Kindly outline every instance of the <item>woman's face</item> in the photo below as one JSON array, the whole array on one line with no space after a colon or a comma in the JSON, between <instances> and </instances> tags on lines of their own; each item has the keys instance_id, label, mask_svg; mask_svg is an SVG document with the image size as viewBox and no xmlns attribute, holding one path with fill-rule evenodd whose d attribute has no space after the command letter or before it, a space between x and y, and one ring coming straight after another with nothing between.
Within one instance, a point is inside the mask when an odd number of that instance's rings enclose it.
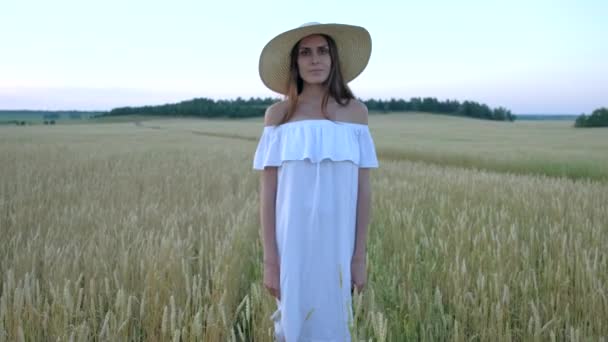
<instances>
[{"instance_id":1,"label":"woman's face","mask_svg":"<svg viewBox=\"0 0 608 342\"><path fill-rule=\"evenodd\" d=\"M298 49L297 63L300 76L306 83L313 84L321 84L328 78L331 68L332 63L328 44L326 39L321 35L312 35L306 37L301 40Z\"/></svg>"}]
</instances>

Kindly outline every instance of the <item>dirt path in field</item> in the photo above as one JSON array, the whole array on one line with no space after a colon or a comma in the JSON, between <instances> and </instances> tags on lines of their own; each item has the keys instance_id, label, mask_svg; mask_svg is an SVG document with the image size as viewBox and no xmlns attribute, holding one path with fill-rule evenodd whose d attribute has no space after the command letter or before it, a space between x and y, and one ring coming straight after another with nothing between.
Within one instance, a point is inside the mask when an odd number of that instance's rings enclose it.
<instances>
[{"instance_id":1,"label":"dirt path in field","mask_svg":"<svg viewBox=\"0 0 608 342\"><path fill-rule=\"evenodd\" d=\"M211 132L196 130L180 130L178 131L187 132L197 135L213 137L222 138L235 139L249 141L256 141L259 139L255 137L244 136L235 134ZM162 130L168 130L160 126L154 126L145 124L140 121L135 121L134 123L137 127L153 129Z\"/></svg>"}]
</instances>

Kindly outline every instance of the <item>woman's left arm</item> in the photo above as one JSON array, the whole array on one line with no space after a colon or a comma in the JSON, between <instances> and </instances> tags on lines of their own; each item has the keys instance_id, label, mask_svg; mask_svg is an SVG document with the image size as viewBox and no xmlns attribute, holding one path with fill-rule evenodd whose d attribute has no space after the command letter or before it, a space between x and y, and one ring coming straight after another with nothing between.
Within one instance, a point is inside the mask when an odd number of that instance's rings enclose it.
<instances>
[{"instance_id":1,"label":"woman's left arm","mask_svg":"<svg viewBox=\"0 0 608 342\"><path fill-rule=\"evenodd\" d=\"M367 232L371 211L371 197L370 168L359 168L358 192L357 199L356 229L355 246L351 262L351 279L352 285L356 288L358 292L361 292L365 286L367 281L366 262L366 254Z\"/></svg>"},{"instance_id":2,"label":"woman's left arm","mask_svg":"<svg viewBox=\"0 0 608 342\"><path fill-rule=\"evenodd\" d=\"M353 260L365 260L366 252L367 230L369 224L371 211L371 195L370 172L370 168L359 168L358 185L357 206L356 225L356 232L355 247L353 255Z\"/></svg>"}]
</instances>

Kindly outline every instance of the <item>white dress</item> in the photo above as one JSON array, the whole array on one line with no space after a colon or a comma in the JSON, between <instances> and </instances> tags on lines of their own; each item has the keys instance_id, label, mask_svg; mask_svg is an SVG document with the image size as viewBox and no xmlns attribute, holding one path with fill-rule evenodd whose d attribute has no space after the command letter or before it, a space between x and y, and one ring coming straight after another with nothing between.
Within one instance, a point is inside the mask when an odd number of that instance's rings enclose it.
<instances>
[{"instance_id":1,"label":"white dress","mask_svg":"<svg viewBox=\"0 0 608 342\"><path fill-rule=\"evenodd\" d=\"M254 156L253 169L263 170L265 166L278 166L276 205L276 234L280 265L280 286L281 300L277 302L277 311L270 317L274 321L275 339L289 342L310 341L350 341L349 323L352 319L350 262L354 251L356 223L358 180L358 168L378 168L378 162L374 144L368 125L321 119L308 119L290 122L276 126L265 126Z\"/></svg>"}]
</instances>

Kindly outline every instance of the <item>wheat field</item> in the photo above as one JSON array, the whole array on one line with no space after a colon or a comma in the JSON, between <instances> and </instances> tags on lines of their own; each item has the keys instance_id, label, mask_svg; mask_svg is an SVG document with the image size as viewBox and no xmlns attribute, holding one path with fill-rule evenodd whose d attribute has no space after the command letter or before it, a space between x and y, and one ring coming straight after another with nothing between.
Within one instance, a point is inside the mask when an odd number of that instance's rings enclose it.
<instances>
[{"instance_id":1,"label":"wheat field","mask_svg":"<svg viewBox=\"0 0 608 342\"><path fill-rule=\"evenodd\" d=\"M182 119L78 125L0 127L0 341L271 341L272 335L270 316L276 306L261 284L261 245L259 237L258 173L252 170L252 158L263 124L259 118L239 121ZM356 341L435 341L608 340L608 152L607 130L576 130L561 122L518 122L511 124L418 114L370 116L370 126L380 158L380 168L372 172L372 210L368 246L368 286L362 294L355 297L355 319L351 333Z\"/></svg>"}]
</instances>

